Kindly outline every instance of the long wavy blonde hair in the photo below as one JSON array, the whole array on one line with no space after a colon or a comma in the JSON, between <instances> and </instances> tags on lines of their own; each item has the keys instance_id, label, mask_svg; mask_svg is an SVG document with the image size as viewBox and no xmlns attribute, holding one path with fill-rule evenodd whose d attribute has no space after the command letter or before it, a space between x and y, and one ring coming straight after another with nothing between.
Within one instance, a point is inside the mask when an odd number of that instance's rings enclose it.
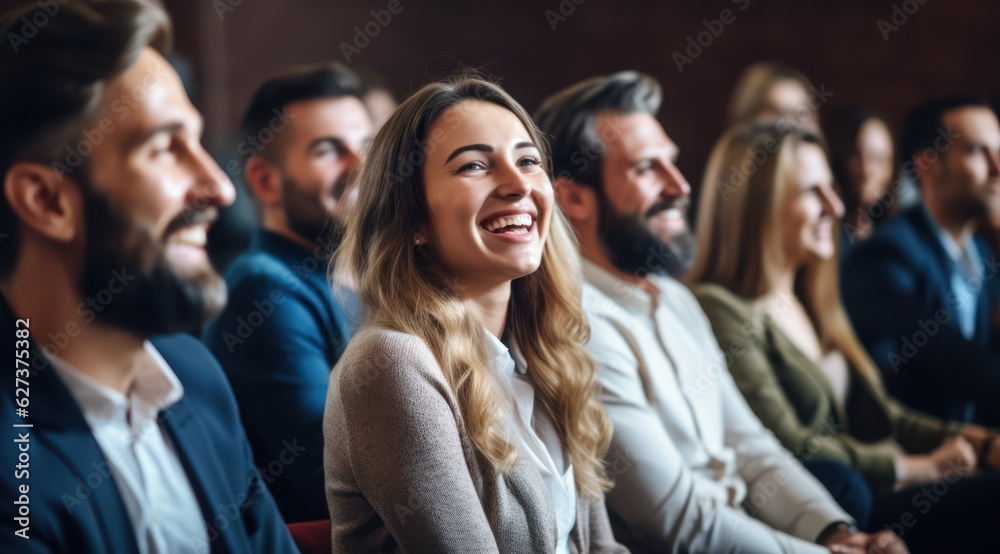
<instances>
[{"instance_id":1,"label":"long wavy blonde hair","mask_svg":"<svg viewBox=\"0 0 1000 554\"><path fill-rule=\"evenodd\" d=\"M697 225L697 258L686 279L690 284L715 283L742 297L757 300L776 290L779 275L787 265L783 252L781 210L791 194L797 194L797 185L793 178L796 149L803 144L819 145L826 152L823 139L812 131L778 122L774 124L755 124L734 127L720 138L711 153L700 192ZM824 349L839 349L848 361L877 386L882 386L876 367L857 337L843 306L839 290L838 258L835 254L828 259L816 260L799 269L793 289L807 311Z\"/></svg>"},{"instance_id":2,"label":"long wavy blonde hair","mask_svg":"<svg viewBox=\"0 0 1000 554\"><path fill-rule=\"evenodd\" d=\"M547 172L551 175L545 144L525 110L498 86L476 77L465 76L447 82L431 83L416 91L391 114L374 138L358 182L358 198L343 241L332 262L336 278L352 280L368 313L368 325L398 330L422 338L439 362L447 381L459 401L466 428L478 452L502 474L518 461L517 447L508 440L503 418L510 417L501 387L492 370L483 325L475 319L453 284L435 271L433 244L416 249L413 241L420 224L430 222L422 172L426 156L428 130L436 120L457 105L472 100L489 102L510 110L523 123L532 140L541 149ZM536 397L551 419L574 468L576 484L582 495L597 496L609 486L602 460L610 441L610 424L595 395L595 368L583 348L589 337L589 328L582 308L580 264L573 236L562 214L555 207L539 270L513 281L506 325L525 357Z\"/></svg>"}]
</instances>

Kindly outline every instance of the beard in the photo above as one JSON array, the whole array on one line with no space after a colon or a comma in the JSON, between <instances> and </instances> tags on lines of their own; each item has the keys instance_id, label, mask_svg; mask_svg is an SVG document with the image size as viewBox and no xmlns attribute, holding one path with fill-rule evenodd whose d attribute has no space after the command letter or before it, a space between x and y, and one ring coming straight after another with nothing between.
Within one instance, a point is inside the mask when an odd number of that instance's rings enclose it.
<instances>
[{"instance_id":1,"label":"beard","mask_svg":"<svg viewBox=\"0 0 1000 554\"><path fill-rule=\"evenodd\" d=\"M172 220L165 230L163 239L157 240L151 226L141 224L116 207L107 195L94 191L93 186L83 185L85 220L88 226L85 248L84 267L79 289L95 312L97 320L112 326L125 329L144 337L154 335L196 331L220 312L227 299L226 284L209 263L202 267L181 269L174 266L166 256L166 237L178 229L191 224L212 221L216 215L215 207L204 210L187 209ZM114 292L110 284L116 277L120 285L120 292ZM101 305L90 303L94 297Z\"/></svg>"},{"instance_id":2,"label":"beard","mask_svg":"<svg viewBox=\"0 0 1000 554\"><path fill-rule=\"evenodd\" d=\"M346 231L346 226L328 211L321 199L308 192L289 176L284 175L282 179L282 188L284 201L283 210L288 225L296 234L313 243L323 245L325 249L331 252L340 244ZM346 190L338 182L330 190Z\"/></svg>"},{"instance_id":3,"label":"beard","mask_svg":"<svg viewBox=\"0 0 1000 554\"><path fill-rule=\"evenodd\" d=\"M946 163L939 162L941 166L940 179L945 188L956 191L960 190L971 191L961 195L952 194L951 198L946 201L947 209L952 213L952 217L964 219L979 219L988 216L990 207L988 193L995 179L977 186L974 182L955 175L951 167Z\"/></svg>"},{"instance_id":4,"label":"beard","mask_svg":"<svg viewBox=\"0 0 1000 554\"><path fill-rule=\"evenodd\" d=\"M960 203L959 210L969 219L979 219L987 217L990 211L990 201L988 188L984 186L981 191L977 191L976 195Z\"/></svg>"},{"instance_id":5,"label":"beard","mask_svg":"<svg viewBox=\"0 0 1000 554\"><path fill-rule=\"evenodd\" d=\"M602 190L599 204L598 235L610 258L611 263L620 270L639 277L651 274L666 275L678 279L689 271L694 262L696 241L686 226L683 232L672 234L668 237L660 237L651 231L647 223L650 218L665 210L680 207L680 201L665 201L656 204L642 216L621 213L614 208L606 194Z\"/></svg>"}]
</instances>

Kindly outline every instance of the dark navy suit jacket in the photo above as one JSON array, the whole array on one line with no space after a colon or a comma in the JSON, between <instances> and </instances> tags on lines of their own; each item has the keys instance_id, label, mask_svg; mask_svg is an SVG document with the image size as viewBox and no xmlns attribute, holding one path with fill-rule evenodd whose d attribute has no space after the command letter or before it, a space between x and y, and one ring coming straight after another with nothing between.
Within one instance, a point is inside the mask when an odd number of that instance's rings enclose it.
<instances>
[{"instance_id":1,"label":"dark navy suit jacket","mask_svg":"<svg viewBox=\"0 0 1000 554\"><path fill-rule=\"evenodd\" d=\"M351 333L348 316L355 313L354 296L333 295L327 277L327 260L323 256L274 233L260 230L254 238L249 251L237 258L226 272L229 299L223 312L204 330L203 339L223 366L233 386L256 461L288 523L329 518L323 471L323 416L330 372L346 346Z\"/></svg>"},{"instance_id":2,"label":"dark navy suit jacket","mask_svg":"<svg viewBox=\"0 0 1000 554\"><path fill-rule=\"evenodd\" d=\"M1000 268L995 255L983 240L975 239L984 270L976 311L975 335L967 340L960 331L955 303L951 295L950 277L954 264L942 245L925 208L919 204L878 229L871 239L854 248L843 264L841 274L843 300L858 335L882 371L890 392L906 404L940 417L962 421L970 419L990 425L1000 425L1000 352L994 336L993 309L1000 301Z\"/></svg>"},{"instance_id":3,"label":"dark navy suit jacket","mask_svg":"<svg viewBox=\"0 0 1000 554\"><path fill-rule=\"evenodd\" d=\"M0 352L6 353L7 376L0 385L0 428L3 434L0 487L0 552L137 553L138 548L131 521L105 458L71 393L38 348L52 343L58 348L61 338L32 337L27 358L30 362L28 419L17 416L15 374L16 365L15 318L5 300L0 297ZM176 449L200 505L213 553L280 553L298 552L271 496L254 467L233 394L220 366L199 341L187 335L170 335L149 339L182 382L185 394L179 402L160 413L159 419ZM19 526L15 519L22 508L14 503L22 485L28 485L29 541L14 535ZM14 473L22 443L14 441L27 432L28 475ZM32 428L14 428L20 423L31 423Z\"/></svg>"}]
</instances>

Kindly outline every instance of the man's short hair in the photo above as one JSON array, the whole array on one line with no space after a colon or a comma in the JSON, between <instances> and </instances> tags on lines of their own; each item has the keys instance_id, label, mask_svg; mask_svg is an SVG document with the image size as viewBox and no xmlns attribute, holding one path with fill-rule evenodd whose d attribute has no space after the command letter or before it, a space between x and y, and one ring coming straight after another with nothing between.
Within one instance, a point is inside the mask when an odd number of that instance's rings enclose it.
<instances>
[{"instance_id":1,"label":"man's short hair","mask_svg":"<svg viewBox=\"0 0 1000 554\"><path fill-rule=\"evenodd\" d=\"M298 67L287 71L268 79L256 90L242 119L240 129L243 138L258 136L263 129L268 129L272 121L292 103L317 99L351 96L361 99L364 90L361 82L357 76L343 65L335 62ZM264 144L259 140L261 149L250 149L242 148L240 154L244 157L244 161L258 154L272 161L277 161L277 153L270 148L274 141Z\"/></svg>"},{"instance_id":2,"label":"man's short hair","mask_svg":"<svg viewBox=\"0 0 1000 554\"><path fill-rule=\"evenodd\" d=\"M68 3L33 3L0 16L0 124L0 185L14 163L25 161L56 165L71 142L77 140L103 97L106 82L131 67L147 46L165 54L171 43L170 19L162 9L142 0L75 0ZM0 233L8 235L0 241L0 279L8 278L16 262L20 245L19 224L4 195L0 193ZM84 159L72 170L85 171L86 164ZM29 36L26 23L35 24L35 32ZM82 152L74 159L86 158Z\"/></svg>"},{"instance_id":3,"label":"man's short hair","mask_svg":"<svg viewBox=\"0 0 1000 554\"><path fill-rule=\"evenodd\" d=\"M626 71L592 78L571 86L547 98L535 112L534 119L539 128L547 137L550 145L554 177L566 177L597 190L603 190L602 178L604 150L604 142L597 132L596 121L597 114L606 111L618 111L628 113L642 112L654 115L659 111L662 96L660 84L652 77L635 71Z\"/></svg>"},{"instance_id":4,"label":"man's short hair","mask_svg":"<svg viewBox=\"0 0 1000 554\"><path fill-rule=\"evenodd\" d=\"M935 142L941 134L943 126L942 117L946 112L960 108L975 107L991 108L990 104L984 99L976 96L950 96L935 99L922 103L911 110L906 117L902 130L900 159L906 167L910 167L908 163L917 155L929 150L935 151Z\"/></svg>"}]
</instances>

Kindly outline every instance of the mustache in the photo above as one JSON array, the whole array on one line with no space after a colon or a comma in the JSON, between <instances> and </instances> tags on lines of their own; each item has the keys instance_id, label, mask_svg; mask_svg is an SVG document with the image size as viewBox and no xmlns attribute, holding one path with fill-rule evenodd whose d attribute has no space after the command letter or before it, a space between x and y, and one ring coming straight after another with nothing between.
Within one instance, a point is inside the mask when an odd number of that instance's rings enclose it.
<instances>
[{"instance_id":1,"label":"mustache","mask_svg":"<svg viewBox=\"0 0 1000 554\"><path fill-rule=\"evenodd\" d=\"M209 207L204 209L194 208L186 208L168 224L164 233L164 237L168 237L175 232L185 227L192 225L206 223L210 225L216 221L218 217L218 209L214 207Z\"/></svg>"},{"instance_id":2,"label":"mustache","mask_svg":"<svg viewBox=\"0 0 1000 554\"><path fill-rule=\"evenodd\" d=\"M686 214L689 205L689 201L687 197L680 197L682 198L665 199L656 203L647 210L644 217L648 219L662 212L672 209L677 209Z\"/></svg>"},{"instance_id":3,"label":"mustache","mask_svg":"<svg viewBox=\"0 0 1000 554\"><path fill-rule=\"evenodd\" d=\"M328 190L327 196L333 200L338 201L346 195L353 187L357 185L357 179L360 173L360 167L345 173L337 178Z\"/></svg>"}]
</instances>

